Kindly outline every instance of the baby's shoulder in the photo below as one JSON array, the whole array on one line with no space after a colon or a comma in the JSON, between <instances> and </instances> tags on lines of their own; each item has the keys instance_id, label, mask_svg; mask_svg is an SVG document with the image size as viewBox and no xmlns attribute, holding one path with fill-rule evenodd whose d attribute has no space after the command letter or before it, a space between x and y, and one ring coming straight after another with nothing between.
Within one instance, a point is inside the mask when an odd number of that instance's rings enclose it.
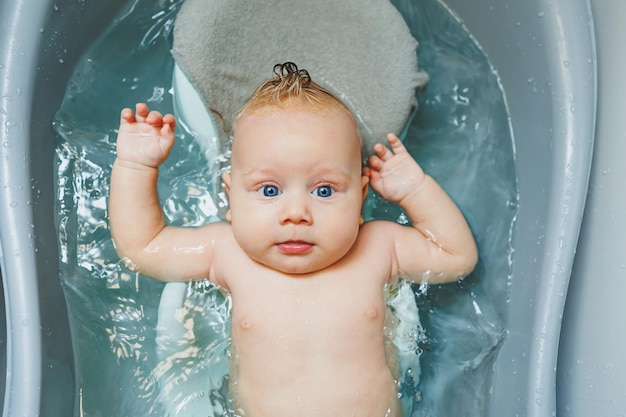
<instances>
[{"instance_id":1,"label":"baby's shoulder","mask_svg":"<svg viewBox=\"0 0 626 417\"><path fill-rule=\"evenodd\" d=\"M229 222L213 222L205 225L199 228L199 232L203 235L201 237L202 245L211 255L211 273L212 281L216 277L220 281L227 271L232 270L234 266L240 265L244 254L234 237L232 226ZM218 283L223 286L223 282Z\"/></svg>"},{"instance_id":2,"label":"baby's shoulder","mask_svg":"<svg viewBox=\"0 0 626 417\"><path fill-rule=\"evenodd\" d=\"M398 224L393 222L382 220L373 220L365 223L361 226L357 240L359 246L361 250L370 251L382 251L393 246L394 230L397 227L402 227Z\"/></svg>"},{"instance_id":3,"label":"baby's shoulder","mask_svg":"<svg viewBox=\"0 0 626 417\"><path fill-rule=\"evenodd\" d=\"M201 229L203 229L205 244L211 246L215 252L231 252L240 250L239 244L237 245L233 232L233 228L229 222L215 222L204 225Z\"/></svg>"},{"instance_id":4,"label":"baby's shoulder","mask_svg":"<svg viewBox=\"0 0 626 417\"><path fill-rule=\"evenodd\" d=\"M380 276L383 280L387 281L395 276L396 265L393 233L393 229L399 225L392 222L381 220L366 222L361 227L358 237L353 249L351 260L358 259L358 268L366 270L368 275Z\"/></svg>"},{"instance_id":5,"label":"baby's shoulder","mask_svg":"<svg viewBox=\"0 0 626 417\"><path fill-rule=\"evenodd\" d=\"M359 237L363 237L369 239L373 237L379 239L393 236L394 230L398 227L403 227L399 224L391 221L385 220L374 220L366 222L362 225L360 230Z\"/></svg>"}]
</instances>

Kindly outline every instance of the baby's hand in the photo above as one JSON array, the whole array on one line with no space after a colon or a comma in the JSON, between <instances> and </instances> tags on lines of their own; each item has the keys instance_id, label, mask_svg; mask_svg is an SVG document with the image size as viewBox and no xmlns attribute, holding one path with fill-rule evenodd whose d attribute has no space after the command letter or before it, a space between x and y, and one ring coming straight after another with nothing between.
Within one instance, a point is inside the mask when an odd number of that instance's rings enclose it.
<instances>
[{"instance_id":1,"label":"baby's hand","mask_svg":"<svg viewBox=\"0 0 626 417\"><path fill-rule=\"evenodd\" d=\"M158 111L150 111L145 103L137 103L135 113L129 108L122 109L121 119L117 142L117 159L129 164L156 168L167 159L174 143L174 131L176 127L176 119L170 114L163 116Z\"/></svg>"},{"instance_id":2,"label":"baby's hand","mask_svg":"<svg viewBox=\"0 0 626 417\"><path fill-rule=\"evenodd\" d=\"M392 150L379 143L374 146L374 150L376 154L369 158L369 168L364 168L364 174L369 176L369 182L372 188L385 199L394 202L400 202L413 191L419 188L425 179L425 175L422 169L407 151L403 144L396 135L391 133L386 136Z\"/></svg>"}]
</instances>

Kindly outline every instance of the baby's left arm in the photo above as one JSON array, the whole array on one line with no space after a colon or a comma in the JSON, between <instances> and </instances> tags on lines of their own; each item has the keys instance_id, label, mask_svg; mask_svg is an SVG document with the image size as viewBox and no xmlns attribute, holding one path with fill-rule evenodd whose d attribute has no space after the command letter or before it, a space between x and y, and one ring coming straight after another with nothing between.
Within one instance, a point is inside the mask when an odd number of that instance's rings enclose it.
<instances>
[{"instance_id":1,"label":"baby's left arm","mask_svg":"<svg viewBox=\"0 0 626 417\"><path fill-rule=\"evenodd\" d=\"M369 167L364 169L364 173L369 176L371 187L385 199L399 204L411 219L413 227L392 226L390 231L396 257L398 275L420 282L439 283L456 280L470 273L474 268L477 261L477 249L473 236L465 219L456 205L445 192L430 176L426 175L396 136L390 133L387 137L392 150L379 143L374 146L375 155L369 159Z\"/></svg>"}]
</instances>

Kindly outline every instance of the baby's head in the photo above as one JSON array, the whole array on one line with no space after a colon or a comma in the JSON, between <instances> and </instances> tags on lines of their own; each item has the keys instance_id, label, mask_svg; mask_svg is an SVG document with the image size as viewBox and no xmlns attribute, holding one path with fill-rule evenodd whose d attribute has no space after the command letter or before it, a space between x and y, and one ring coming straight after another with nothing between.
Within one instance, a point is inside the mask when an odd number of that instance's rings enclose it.
<instances>
[{"instance_id":1,"label":"baby's head","mask_svg":"<svg viewBox=\"0 0 626 417\"><path fill-rule=\"evenodd\" d=\"M250 258L273 269L283 272L301 274L319 271L342 259L355 243L361 221L361 206L367 192L368 177L362 175L360 139L356 122L351 112L333 95L313 82L306 71L300 70L292 63L275 66L275 77L259 87L240 111L235 123L231 159L231 172L223 175L230 202L228 218L231 222L233 233L239 245Z\"/></svg>"},{"instance_id":2,"label":"baby's head","mask_svg":"<svg viewBox=\"0 0 626 417\"><path fill-rule=\"evenodd\" d=\"M356 128L356 120L352 112L343 102L330 92L312 80L307 70L299 69L292 61L282 64L278 64L273 67L274 77L261 84L248 99L235 118L235 127L238 120L247 113L270 112L278 109L295 108L312 112L319 111L323 112L334 109L342 109L353 120Z\"/></svg>"}]
</instances>

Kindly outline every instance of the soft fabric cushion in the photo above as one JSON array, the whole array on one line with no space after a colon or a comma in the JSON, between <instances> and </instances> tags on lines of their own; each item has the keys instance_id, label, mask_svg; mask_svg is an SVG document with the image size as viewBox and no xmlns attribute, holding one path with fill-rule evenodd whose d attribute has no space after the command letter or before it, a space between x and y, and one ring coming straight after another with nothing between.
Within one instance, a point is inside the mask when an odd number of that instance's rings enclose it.
<instances>
[{"instance_id":1,"label":"soft fabric cushion","mask_svg":"<svg viewBox=\"0 0 626 417\"><path fill-rule=\"evenodd\" d=\"M411 113L417 106L416 91L427 82L427 75L418 69L416 53L417 43L397 9L387 0L185 0L175 21L173 53L177 63L197 91L208 109L217 111L223 117L224 129L228 133L232 128L233 118L256 87L272 76L274 64L290 61L309 72L313 80L327 88L344 101L357 116L364 144L364 153L369 155L374 142L383 141L386 132L400 133Z\"/></svg>"}]
</instances>

